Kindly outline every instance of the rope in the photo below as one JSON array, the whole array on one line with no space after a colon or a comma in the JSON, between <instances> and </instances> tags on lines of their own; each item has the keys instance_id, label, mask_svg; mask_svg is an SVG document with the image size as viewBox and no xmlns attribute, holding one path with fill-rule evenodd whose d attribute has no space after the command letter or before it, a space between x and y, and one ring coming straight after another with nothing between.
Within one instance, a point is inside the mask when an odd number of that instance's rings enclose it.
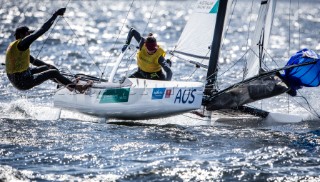
<instances>
[{"instance_id":1,"label":"rope","mask_svg":"<svg viewBox=\"0 0 320 182\"><path fill-rule=\"evenodd\" d=\"M225 37L223 38L220 50L221 50L225 47L224 46L225 41L224 41L227 37L228 34L227 33L229 29L233 15L234 15L235 8L238 1L239 0L236 0L232 2L233 4L233 6L231 16L229 19L228 25L226 27L225 33Z\"/></svg>"},{"instance_id":2,"label":"rope","mask_svg":"<svg viewBox=\"0 0 320 182\"><path fill-rule=\"evenodd\" d=\"M49 32L49 33L46 39L44 40L42 45L38 53L35 58L38 59L39 56L43 49L45 44L53 31L55 27L61 18L59 17L61 16L58 16L56 21L54 23L50 31ZM69 4L70 0L68 0L67 4L66 4L65 8L67 8L68 4Z\"/></svg>"},{"instance_id":3,"label":"rope","mask_svg":"<svg viewBox=\"0 0 320 182\"><path fill-rule=\"evenodd\" d=\"M87 53L91 60L98 69L100 72L101 74L102 72L102 71L95 60L94 59L83 44L81 45L86 53ZM81 39L80 38L76 33L71 27L71 26L68 22L66 18L63 17L63 18L67 24L70 28L70 29L74 35L75 35L77 39Z\"/></svg>"},{"instance_id":4,"label":"rope","mask_svg":"<svg viewBox=\"0 0 320 182\"><path fill-rule=\"evenodd\" d=\"M5 3L3 3L5 2L1 0L0 4L1 2L0 6L0 10L1 10ZM12 2L12 1L11 0L11 2Z\"/></svg>"},{"instance_id":5,"label":"rope","mask_svg":"<svg viewBox=\"0 0 320 182\"><path fill-rule=\"evenodd\" d=\"M253 6L254 0L252 0L251 5L250 13L251 15L250 16L248 29L247 36L247 40L249 40L250 28L251 24L251 20L253 15L252 10L253 12ZM249 45L248 41L246 41L246 46L248 50L248 43Z\"/></svg>"},{"instance_id":6,"label":"rope","mask_svg":"<svg viewBox=\"0 0 320 182\"><path fill-rule=\"evenodd\" d=\"M37 58L38 58L43 49L45 44L53 31L55 27L61 18L61 16L58 16L57 19L54 24L49 33L47 37L44 41L36 57ZM67 24L70 28L74 35L78 38L79 38L75 32L73 31L69 23L67 22L66 18L62 17L66 22ZM96 62L93 59L89 52L88 52L84 46L83 46L85 51L87 52L89 56L92 60L96 66L97 66ZM73 75L71 71L72 70L67 70L70 74L69 76L75 77L74 73ZM65 8L67 8L68 4L69 6L70 0L68 0L67 5L66 3ZM99 68L98 66L98 68L100 71L101 73L101 70Z\"/></svg>"},{"instance_id":7,"label":"rope","mask_svg":"<svg viewBox=\"0 0 320 182\"><path fill-rule=\"evenodd\" d=\"M134 59L131 58L136 54L137 50L136 50L132 52L133 53L128 56L126 64L127 70L125 74L127 76L128 76L128 72L129 72L131 66Z\"/></svg>"},{"instance_id":8,"label":"rope","mask_svg":"<svg viewBox=\"0 0 320 182\"><path fill-rule=\"evenodd\" d=\"M224 41L227 36L227 33L229 29L231 23L232 17L234 14L235 8L238 1L236 0L234 1L233 2L233 6L231 16L231 18L229 18L229 21L225 31L226 33L226 35L222 41L221 49L219 50L222 50L224 46L225 41L224 43ZM216 70L213 74L209 75L206 79L207 81L217 74L219 69L216 69ZM237 63L238 61L242 59L242 56L237 62L227 69L229 70L233 68ZM216 83L213 84L218 87L218 84ZM225 70L225 72L217 76L220 76L226 72Z\"/></svg>"},{"instance_id":9,"label":"rope","mask_svg":"<svg viewBox=\"0 0 320 182\"><path fill-rule=\"evenodd\" d=\"M298 93L302 96L295 96L303 99L304 99L308 107L308 109L305 107L295 99L293 97L292 100L294 101L301 107L303 108L311 114L317 117L318 118L320 118L320 116L317 112L311 105L306 97L304 96L298 91Z\"/></svg>"},{"instance_id":10,"label":"rope","mask_svg":"<svg viewBox=\"0 0 320 182\"><path fill-rule=\"evenodd\" d=\"M252 0L251 5L250 11L250 15L248 27L247 36L247 40L249 40L250 34L249 36L250 32L251 22L253 14L252 11L253 13L253 6L254 0ZM244 79L247 74L247 70L245 69L247 66L247 61L245 61L244 66L243 77L242 75L243 79ZM246 49L248 50L249 45L249 41L246 41ZM253 50L252 52L254 52Z\"/></svg>"},{"instance_id":11,"label":"rope","mask_svg":"<svg viewBox=\"0 0 320 182\"><path fill-rule=\"evenodd\" d=\"M231 18L229 18L229 21L225 31L228 32L231 22L232 16L234 15L235 7L238 1L236 0L233 2L234 5L232 9L233 9L231 14ZM211 78L217 74L218 70L217 68L215 72L214 72L206 78L207 81L211 79ZM220 49L221 51L224 45L224 41L226 37L226 35L222 41L221 49ZM228 69L230 70L235 64ZM218 86L216 83L214 85ZM219 76L221 76L220 74ZM227 33L226 34L227 36Z\"/></svg>"},{"instance_id":12,"label":"rope","mask_svg":"<svg viewBox=\"0 0 320 182\"><path fill-rule=\"evenodd\" d=\"M288 50L288 57L290 55L291 45L291 25L290 27L291 19L291 10L292 6L291 8L292 2L291 0L289 2L289 12L288 25L289 23L288 31L288 35L289 35L288 39L289 43Z\"/></svg>"},{"instance_id":13,"label":"rope","mask_svg":"<svg viewBox=\"0 0 320 182\"><path fill-rule=\"evenodd\" d=\"M264 49L264 53L268 56L270 56L268 57L272 60L271 61L275 63L278 68L279 66L275 60L274 61L274 57L271 56L266 49ZM268 68L266 64L264 62L264 66ZM283 57L282 56L282 58L283 58Z\"/></svg>"},{"instance_id":14,"label":"rope","mask_svg":"<svg viewBox=\"0 0 320 182\"><path fill-rule=\"evenodd\" d=\"M236 64L240 62L240 60L242 60L248 52L250 50L247 50L241 57L241 58L237 60L234 64L225 71L219 75L217 76L221 76L227 72L231 70L230 69L234 67Z\"/></svg>"},{"instance_id":15,"label":"rope","mask_svg":"<svg viewBox=\"0 0 320 182\"><path fill-rule=\"evenodd\" d=\"M288 110L287 110L289 114L290 110L290 103L289 94L287 94L287 104Z\"/></svg>"},{"instance_id":16,"label":"rope","mask_svg":"<svg viewBox=\"0 0 320 182\"><path fill-rule=\"evenodd\" d=\"M300 18L300 9L298 9L298 26L299 32L298 37L299 47L299 51L301 48L301 26L299 22ZM300 7L300 0L298 0L298 7Z\"/></svg>"},{"instance_id":17,"label":"rope","mask_svg":"<svg viewBox=\"0 0 320 182\"><path fill-rule=\"evenodd\" d=\"M128 16L133 6L134 0L132 0L131 5L130 3L130 7L126 15L125 21L123 23L119 33L117 37L115 43L114 41L113 48L110 50L114 50L117 42L119 38L125 24L128 18ZM103 78L103 76L107 67L107 64L104 68L102 73L101 74L101 78ZM111 53L108 58L109 61L111 58Z\"/></svg>"},{"instance_id":18,"label":"rope","mask_svg":"<svg viewBox=\"0 0 320 182\"><path fill-rule=\"evenodd\" d=\"M158 2L158 0L156 0L153 6L151 13L149 17L146 25L144 29L143 34L144 34L150 22L150 18L151 19L155 9L156 5ZM130 64L131 66L131 64L134 60L134 59L130 59L132 56L136 54L137 50L133 52L128 58L128 60L126 64L127 65L129 65L129 61L130 60L131 60ZM131 4L130 8L128 12L124 23L125 23L128 17L128 15L131 9L132 5L134 1L135 0L133 0ZM120 33L118 35L117 40L115 41L116 43L118 39L124 25L123 23ZM129 66L128 67L127 71L126 73L126 77L130 69L130 66ZM106 68L105 66L104 70L104 72ZM109 58L110 60L110 55Z\"/></svg>"},{"instance_id":19,"label":"rope","mask_svg":"<svg viewBox=\"0 0 320 182\"><path fill-rule=\"evenodd\" d=\"M187 80L190 81L191 79L191 78L198 69L198 67L196 67L192 73L190 75ZM209 49L205 56L207 57L207 56L210 52L210 51ZM205 59L201 59L203 60L200 62L202 64Z\"/></svg>"},{"instance_id":20,"label":"rope","mask_svg":"<svg viewBox=\"0 0 320 182\"><path fill-rule=\"evenodd\" d=\"M235 68L235 65L239 63L244 57L248 52L250 50L247 50L241 57L241 58L236 61L235 62L235 63L226 70L217 76L220 77L221 76L232 69L234 66ZM217 73L218 69L217 70L217 71L210 75L207 79L210 78Z\"/></svg>"},{"instance_id":21,"label":"rope","mask_svg":"<svg viewBox=\"0 0 320 182\"><path fill-rule=\"evenodd\" d=\"M57 19L54 24L49 33L47 37L43 43L40 49L40 50L37 55L36 58L38 58L38 57L42 51L44 47L44 46L54 29L57 24L61 18L62 17L70 28L70 29L74 35L75 35L78 40L79 38L79 37L72 28L70 24L68 23L67 18L66 18L62 16L58 16ZM98 65L97 64L97 63L85 47L83 44L82 46L87 54L88 54L91 59L91 60L101 73L102 73L102 72ZM77 75L73 74L72 73L69 69L68 72L70 73L69 76L71 76L75 78L76 76ZM70 1L71 0L68 0L67 5L66 3L65 7L66 9L70 2ZM100 79L101 81L101 78Z\"/></svg>"},{"instance_id":22,"label":"rope","mask_svg":"<svg viewBox=\"0 0 320 182\"><path fill-rule=\"evenodd\" d=\"M155 9L155 7L158 2L158 0L156 0L154 4L153 8L149 17L145 28L144 27L143 35L145 33L146 29L147 29L150 22L150 20L152 16Z\"/></svg>"}]
</instances>

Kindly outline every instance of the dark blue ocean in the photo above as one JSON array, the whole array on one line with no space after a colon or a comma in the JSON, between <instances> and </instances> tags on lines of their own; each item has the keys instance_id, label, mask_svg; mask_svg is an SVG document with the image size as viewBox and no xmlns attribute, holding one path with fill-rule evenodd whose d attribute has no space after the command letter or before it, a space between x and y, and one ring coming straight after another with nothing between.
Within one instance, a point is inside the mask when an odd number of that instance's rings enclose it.
<instances>
[{"instance_id":1,"label":"dark blue ocean","mask_svg":"<svg viewBox=\"0 0 320 182\"><path fill-rule=\"evenodd\" d=\"M172 117L150 120L126 121L98 118L71 111L61 110L53 106L53 96L57 87L51 80L28 91L18 91L8 81L3 64L0 71L0 181L320 181L320 121L318 117L319 107L319 88L302 88L299 97L292 98L285 94L271 99L259 101L251 106L277 113L282 113L293 117L274 115L265 119L228 113L213 113L211 122L195 114L187 113ZM31 52L34 57L55 65L63 71L71 74L82 73L99 77L104 73L103 77L109 74L123 44L130 27L136 27L144 36L149 32L153 32L162 46L168 50L173 49L189 17L195 2L190 0L159 1L125 0L118 1L104 0L0 0L0 62L4 63L6 49L9 43L14 40L13 34L16 27L26 25L33 29L38 29L59 7L68 7L65 16L57 20L55 25L31 46ZM279 66L283 66L292 54L303 48L311 48L320 54L320 0L278 0L268 51L269 69L277 67L272 60L276 61ZM259 0L238 0L231 14L219 61L222 70L234 64L247 50L248 37L254 28L258 10ZM173 57L173 80L205 81L205 69L199 69ZM241 79L242 66L236 65L235 69L220 75L219 80L221 87ZM127 66L118 70L122 73L127 73ZM304 121L297 121L298 115Z\"/></svg>"}]
</instances>

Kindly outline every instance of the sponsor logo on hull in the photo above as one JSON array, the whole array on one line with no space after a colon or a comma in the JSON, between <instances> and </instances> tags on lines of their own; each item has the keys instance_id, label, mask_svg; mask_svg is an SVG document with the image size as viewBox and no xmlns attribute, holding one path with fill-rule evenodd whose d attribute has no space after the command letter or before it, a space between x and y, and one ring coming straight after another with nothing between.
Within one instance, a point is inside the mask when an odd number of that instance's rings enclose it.
<instances>
[{"instance_id":1,"label":"sponsor logo on hull","mask_svg":"<svg viewBox=\"0 0 320 182\"><path fill-rule=\"evenodd\" d=\"M163 99L163 98L166 88L154 88L152 94L152 100L159 99Z\"/></svg>"},{"instance_id":2,"label":"sponsor logo on hull","mask_svg":"<svg viewBox=\"0 0 320 182\"><path fill-rule=\"evenodd\" d=\"M100 99L99 103L113 103L128 102L130 90L130 88L120 88L118 89L107 89L101 94L100 92L99 99Z\"/></svg>"},{"instance_id":3,"label":"sponsor logo on hull","mask_svg":"<svg viewBox=\"0 0 320 182\"><path fill-rule=\"evenodd\" d=\"M176 95L175 98L174 103L177 104L175 103L182 104L191 104L195 101L195 97L194 92L197 90L195 89L190 89L182 90L184 89L179 89L179 90Z\"/></svg>"}]
</instances>

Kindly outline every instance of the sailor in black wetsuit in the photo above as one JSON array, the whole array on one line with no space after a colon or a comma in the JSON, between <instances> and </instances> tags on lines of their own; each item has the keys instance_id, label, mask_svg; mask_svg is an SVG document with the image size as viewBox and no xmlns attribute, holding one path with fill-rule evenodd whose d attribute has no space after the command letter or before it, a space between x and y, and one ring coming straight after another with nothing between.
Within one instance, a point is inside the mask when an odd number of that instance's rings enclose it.
<instances>
[{"instance_id":1,"label":"sailor in black wetsuit","mask_svg":"<svg viewBox=\"0 0 320 182\"><path fill-rule=\"evenodd\" d=\"M165 51L158 45L154 37L151 32L146 39L141 37L140 33L133 28L131 28L128 34L126 42L122 49L123 52L131 42L133 36L139 44L139 50L137 54L137 58L138 70L129 77L134 78L140 78L158 80L166 80L170 81L172 77L172 72L170 66L171 63L170 60L165 60ZM162 67L166 73L166 76L162 71Z\"/></svg>"},{"instance_id":2,"label":"sailor in black wetsuit","mask_svg":"<svg viewBox=\"0 0 320 182\"><path fill-rule=\"evenodd\" d=\"M17 28L15 32L15 36L16 40L9 45L6 52L6 69L7 75L10 81L14 87L20 90L27 90L42 83L47 80L51 79L55 81L64 85L71 91L75 89L82 93L89 87L90 87L92 83L84 85L75 84L67 78L62 75L57 68L53 66L31 56L29 47L34 41L48 31L54 22L57 16L63 16L67 8L61 8L55 12L51 18L37 31L33 31L29 30L29 28L25 26ZM30 63L37 67L31 68L29 66Z\"/></svg>"}]
</instances>

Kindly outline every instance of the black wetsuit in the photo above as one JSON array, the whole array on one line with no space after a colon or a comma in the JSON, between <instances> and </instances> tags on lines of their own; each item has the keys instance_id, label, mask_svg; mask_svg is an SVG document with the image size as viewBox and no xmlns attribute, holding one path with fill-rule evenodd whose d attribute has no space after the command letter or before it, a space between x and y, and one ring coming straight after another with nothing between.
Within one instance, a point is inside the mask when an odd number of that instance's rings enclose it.
<instances>
[{"instance_id":1,"label":"black wetsuit","mask_svg":"<svg viewBox=\"0 0 320 182\"><path fill-rule=\"evenodd\" d=\"M171 80L172 76L172 72L170 66L167 62L163 56L160 56L158 60L158 62L162 67L166 73L166 75L165 76L161 69L160 71L154 73L150 73L143 71L139 68L138 69L136 72L129 76L131 78L140 78L158 80ZM133 28L131 28L128 34L127 40L126 41L126 45L129 45L131 41L132 37L134 37L139 44L139 49L141 50L145 42L145 38L142 37L138 31L137 31Z\"/></svg>"},{"instance_id":2,"label":"black wetsuit","mask_svg":"<svg viewBox=\"0 0 320 182\"><path fill-rule=\"evenodd\" d=\"M55 81L64 85L68 85L71 88L75 88L75 84L67 78L60 74L57 68L38 59L36 59L30 55L30 63L37 67L29 68L25 71L19 73L7 74L9 79L14 86L18 89L22 90L26 90L38 85L49 79ZM27 36L21 40L17 47L21 51L27 50L34 41L41 36L47 31L48 31L54 22L57 17L58 16L54 14L39 30Z\"/></svg>"}]
</instances>

